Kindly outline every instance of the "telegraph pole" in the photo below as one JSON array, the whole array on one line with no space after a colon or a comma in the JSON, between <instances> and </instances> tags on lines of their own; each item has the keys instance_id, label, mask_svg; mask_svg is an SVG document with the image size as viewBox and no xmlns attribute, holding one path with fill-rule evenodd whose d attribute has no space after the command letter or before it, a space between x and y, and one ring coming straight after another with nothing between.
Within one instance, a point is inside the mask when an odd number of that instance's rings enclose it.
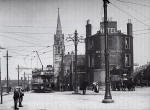
<instances>
[{"instance_id":1,"label":"telegraph pole","mask_svg":"<svg viewBox=\"0 0 150 110\"><path fill-rule=\"evenodd\" d=\"M77 67L77 48L78 42L82 42L79 40L83 40L82 36L81 35L79 39L78 35L77 30L75 30L74 37L70 37L70 36L65 40L72 41L74 42L75 50L75 68L74 66L75 70L75 76L74 74L75 78L73 79L75 79L74 84L74 94L78 94L78 80Z\"/></svg>"},{"instance_id":2,"label":"telegraph pole","mask_svg":"<svg viewBox=\"0 0 150 110\"><path fill-rule=\"evenodd\" d=\"M24 73L24 91L25 89L25 71Z\"/></svg>"},{"instance_id":3,"label":"telegraph pole","mask_svg":"<svg viewBox=\"0 0 150 110\"><path fill-rule=\"evenodd\" d=\"M110 91L110 80L109 65L109 58L108 43L108 32L107 27L108 23L107 18L107 4L111 3L108 1L110 0L103 0L104 5L103 3L104 9L104 28L105 42L105 75L106 73L105 80L105 95L103 100L101 101L104 103L110 103L114 102L112 99L112 97Z\"/></svg>"},{"instance_id":4,"label":"telegraph pole","mask_svg":"<svg viewBox=\"0 0 150 110\"><path fill-rule=\"evenodd\" d=\"M20 74L24 76L20 78L22 79L21 80L22 84L21 84L24 90L25 90L26 87L27 91L29 90L30 86L30 79L29 75L33 75L31 74L29 74L24 72L23 74ZM27 88L28 88L28 89L27 90Z\"/></svg>"},{"instance_id":5,"label":"telegraph pole","mask_svg":"<svg viewBox=\"0 0 150 110\"><path fill-rule=\"evenodd\" d=\"M71 82L72 80L71 84L73 87L74 75L74 63L73 65L74 59L73 61L74 54L72 50L71 55L72 59L71 64L72 62L71 69L72 69L71 72L72 70L71 74L72 72L71 77Z\"/></svg>"},{"instance_id":6,"label":"telegraph pole","mask_svg":"<svg viewBox=\"0 0 150 110\"><path fill-rule=\"evenodd\" d=\"M0 90L1 94L0 92L1 101L1 105L3 102L3 91L2 82L1 69L1 56L0 59L0 88L1 92ZM0 49L4 49L6 48L0 47Z\"/></svg>"},{"instance_id":7,"label":"telegraph pole","mask_svg":"<svg viewBox=\"0 0 150 110\"><path fill-rule=\"evenodd\" d=\"M6 63L7 71L7 93L9 93L9 87L8 89L9 85L9 81L8 76L9 78L9 73L8 68L9 70L8 65L8 58L11 57L13 57L8 55L8 49L6 55L7 56L3 56L6 57L7 65Z\"/></svg>"},{"instance_id":8,"label":"telegraph pole","mask_svg":"<svg viewBox=\"0 0 150 110\"><path fill-rule=\"evenodd\" d=\"M29 81L29 74L28 76L28 87L27 91L31 90L30 89L30 87L29 84L30 86Z\"/></svg>"},{"instance_id":9,"label":"telegraph pole","mask_svg":"<svg viewBox=\"0 0 150 110\"><path fill-rule=\"evenodd\" d=\"M0 86L1 92L0 90L1 94L1 105L3 102L3 92L1 79L1 57L0 59Z\"/></svg>"},{"instance_id":10,"label":"telegraph pole","mask_svg":"<svg viewBox=\"0 0 150 110\"><path fill-rule=\"evenodd\" d=\"M18 87L19 85L19 71L20 73L19 68L19 64L17 69L18 71Z\"/></svg>"},{"instance_id":11,"label":"telegraph pole","mask_svg":"<svg viewBox=\"0 0 150 110\"><path fill-rule=\"evenodd\" d=\"M74 35L75 39L75 45L74 43L75 47L75 93L78 93L78 81L76 80L78 80L77 76L78 78L77 71L77 49L78 41L77 36L78 34L76 29L75 31L75 37Z\"/></svg>"}]
</instances>

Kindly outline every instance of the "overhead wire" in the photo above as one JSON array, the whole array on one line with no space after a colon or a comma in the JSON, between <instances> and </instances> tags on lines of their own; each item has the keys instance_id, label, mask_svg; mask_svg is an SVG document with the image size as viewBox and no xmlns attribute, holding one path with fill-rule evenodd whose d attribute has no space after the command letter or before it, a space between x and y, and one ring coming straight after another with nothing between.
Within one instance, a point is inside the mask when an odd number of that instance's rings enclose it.
<instances>
[{"instance_id":1,"label":"overhead wire","mask_svg":"<svg viewBox=\"0 0 150 110\"><path fill-rule=\"evenodd\" d=\"M141 18L146 19L149 21L150 21L150 18L146 16L142 13L137 10L138 9L133 8L133 5L131 8L131 5L122 5L125 6L129 6L125 9L129 9L130 7L131 11L137 12L135 13L139 13L140 16L138 17L143 17ZM119 2L120 1L122 0L115 0ZM124 2L120 2L123 4L124 4ZM126 0L125 2L127 2ZM143 16L141 16L141 15L142 15Z\"/></svg>"},{"instance_id":2,"label":"overhead wire","mask_svg":"<svg viewBox=\"0 0 150 110\"><path fill-rule=\"evenodd\" d=\"M138 2L132 2L120 0L115 0L123 3L133 4L146 7L150 7L150 5L137 3Z\"/></svg>"},{"instance_id":3,"label":"overhead wire","mask_svg":"<svg viewBox=\"0 0 150 110\"><path fill-rule=\"evenodd\" d=\"M39 33L35 32L37 33L31 32L20 32L22 31L18 32L20 31L13 32L9 31L4 31L6 32L0 32L1 33L13 33L26 34L55 34L53 33Z\"/></svg>"},{"instance_id":4,"label":"overhead wire","mask_svg":"<svg viewBox=\"0 0 150 110\"><path fill-rule=\"evenodd\" d=\"M128 15L129 16L130 16L140 23L148 27L149 29L150 27L150 25L147 24L137 18L131 14L117 6L111 2L110 2L112 5L113 6L119 10L120 11Z\"/></svg>"},{"instance_id":5,"label":"overhead wire","mask_svg":"<svg viewBox=\"0 0 150 110\"><path fill-rule=\"evenodd\" d=\"M136 35L137 37L134 37L134 38L141 37L141 36L138 36L143 34L149 34L150 32L138 33L137 32L146 31L146 30L148 31L148 30L150 30L150 25L148 25L142 21L140 20L126 11L117 6L112 3L111 3L113 6L119 10L119 11L122 11L124 13L132 17L139 22L145 25L145 26L148 26L148 28L147 29L135 30L133 31L133 35ZM149 36L144 36L144 37L149 37ZM117 0L118 1L118 0ZM120 1L120 0L119 1ZM123 32L122 32L123 33Z\"/></svg>"},{"instance_id":6,"label":"overhead wire","mask_svg":"<svg viewBox=\"0 0 150 110\"><path fill-rule=\"evenodd\" d=\"M23 35L18 35L20 34L13 33L13 37L17 38L16 37L23 39L21 38L25 38L24 39L28 41L29 40L31 41L32 39L32 42L37 42L35 43L40 42L42 41L40 40L39 42L39 39L36 39L29 36L28 37ZM15 36L14 37L14 35L15 35ZM28 39L28 40L27 40L27 39Z\"/></svg>"},{"instance_id":7,"label":"overhead wire","mask_svg":"<svg viewBox=\"0 0 150 110\"><path fill-rule=\"evenodd\" d=\"M0 37L6 37L6 38L18 41L24 43L35 45L38 45L36 44L35 44L32 42L27 41L15 38L9 37L11 36L4 35L0 35Z\"/></svg>"}]
</instances>

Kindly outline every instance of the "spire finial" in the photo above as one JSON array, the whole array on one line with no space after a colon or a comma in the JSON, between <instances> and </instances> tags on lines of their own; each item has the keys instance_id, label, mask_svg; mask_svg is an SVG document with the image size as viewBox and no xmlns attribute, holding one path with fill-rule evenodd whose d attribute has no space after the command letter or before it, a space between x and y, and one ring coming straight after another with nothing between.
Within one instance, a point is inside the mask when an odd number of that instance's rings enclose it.
<instances>
[{"instance_id":1,"label":"spire finial","mask_svg":"<svg viewBox=\"0 0 150 110\"><path fill-rule=\"evenodd\" d=\"M59 7L58 9L58 17L59 15Z\"/></svg>"}]
</instances>

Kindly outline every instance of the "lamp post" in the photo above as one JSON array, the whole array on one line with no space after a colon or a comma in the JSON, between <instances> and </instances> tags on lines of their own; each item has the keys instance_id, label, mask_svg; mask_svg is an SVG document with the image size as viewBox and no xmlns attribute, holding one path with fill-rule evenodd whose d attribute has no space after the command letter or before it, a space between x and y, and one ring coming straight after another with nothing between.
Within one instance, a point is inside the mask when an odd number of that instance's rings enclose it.
<instances>
[{"instance_id":1,"label":"lamp post","mask_svg":"<svg viewBox=\"0 0 150 110\"><path fill-rule=\"evenodd\" d=\"M103 3L104 9L104 28L105 42L105 75L106 73L105 80L105 95L103 100L101 101L104 103L110 103L114 102L112 99L112 97L110 91L110 80L109 65L109 59L108 44L108 36L107 27L108 23L107 18L107 4L111 3L108 1L110 0L103 0L104 5Z\"/></svg>"}]
</instances>

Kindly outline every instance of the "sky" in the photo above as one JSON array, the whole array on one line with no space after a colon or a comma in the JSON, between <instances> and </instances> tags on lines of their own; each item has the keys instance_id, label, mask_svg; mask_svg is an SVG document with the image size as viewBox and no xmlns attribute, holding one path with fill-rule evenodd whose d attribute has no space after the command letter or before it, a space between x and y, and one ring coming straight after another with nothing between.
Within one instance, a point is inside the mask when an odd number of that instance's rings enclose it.
<instances>
[{"instance_id":1,"label":"sky","mask_svg":"<svg viewBox=\"0 0 150 110\"><path fill-rule=\"evenodd\" d=\"M13 57L9 57L9 79L17 79L17 65L30 68L41 67L40 63L36 54L34 51L38 51L40 57L44 66L49 65L49 64L53 65L53 49L54 35L56 32L58 9L59 7L60 12L60 16L62 28L65 38L68 37L68 33L73 35L75 30L77 30L79 36L85 37L85 30L86 20L90 19L90 23L92 24L92 34L94 34L99 30L100 26L100 21L102 21L103 13L103 0L0 0L0 46L6 48L5 50L1 50L0 54L1 56L1 61L2 79L5 79L6 75L6 57L2 57L6 55L6 50L8 50L9 55ZM141 65L146 64L150 59L150 24L150 0L110 0L111 4L108 4L108 18L113 18L111 19L117 21L118 29L125 33L126 33L126 25L129 19L131 19L133 26L134 48L134 63ZM65 40L66 49L66 53L70 52L74 50L74 46L72 42L68 42ZM85 54L85 45L86 44L82 43L78 45L78 54ZM30 70L20 70L21 77L22 77L23 72L30 73Z\"/></svg>"}]
</instances>

